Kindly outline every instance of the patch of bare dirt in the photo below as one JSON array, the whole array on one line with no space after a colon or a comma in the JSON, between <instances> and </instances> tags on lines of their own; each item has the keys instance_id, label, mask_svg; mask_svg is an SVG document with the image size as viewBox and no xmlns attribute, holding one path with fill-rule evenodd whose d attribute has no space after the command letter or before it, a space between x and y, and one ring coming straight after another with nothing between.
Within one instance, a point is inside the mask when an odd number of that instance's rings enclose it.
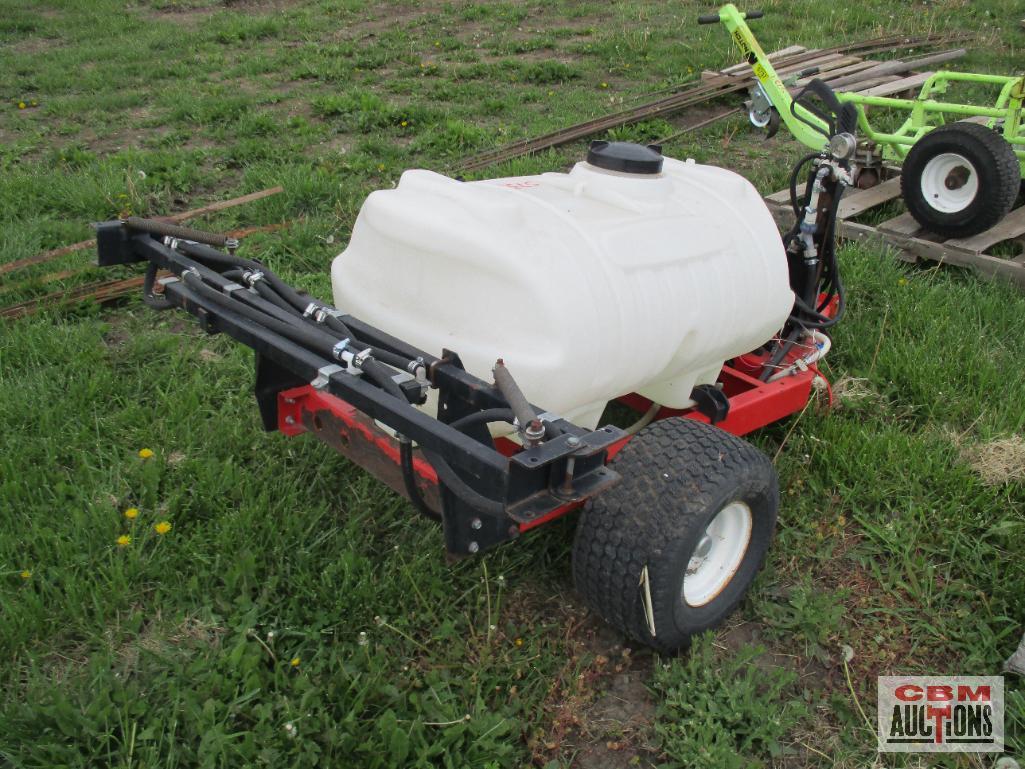
<instances>
[{"instance_id":1,"label":"patch of bare dirt","mask_svg":"<svg viewBox=\"0 0 1025 769\"><path fill-rule=\"evenodd\" d=\"M650 741L656 706L646 686L653 665L653 653L644 647L634 645L580 605L561 598L521 593L516 600L520 607L506 606L512 617L521 612L531 623L544 616L545 623L560 628L568 656L562 670L554 679L542 707L541 728L527 739L534 766L544 766L552 761L584 769L611 769L655 766L659 754Z\"/></svg>"}]
</instances>

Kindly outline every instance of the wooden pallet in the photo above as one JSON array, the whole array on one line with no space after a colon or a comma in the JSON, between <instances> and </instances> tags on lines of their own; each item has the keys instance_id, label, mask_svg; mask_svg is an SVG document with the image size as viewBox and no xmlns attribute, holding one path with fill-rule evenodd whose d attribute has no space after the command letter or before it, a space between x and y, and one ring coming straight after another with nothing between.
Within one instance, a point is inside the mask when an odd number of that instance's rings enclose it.
<instances>
[{"instance_id":1,"label":"wooden pallet","mask_svg":"<svg viewBox=\"0 0 1025 769\"><path fill-rule=\"evenodd\" d=\"M839 211L838 234L842 238L895 249L899 257L911 262L924 261L951 264L971 268L982 276L1009 279L1025 290L1025 205L1013 210L999 223L985 232L967 238L945 239L926 231L906 212L873 226L856 220L881 206L900 199L900 183L897 175L865 190L850 190L843 197ZM794 223L789 201L789 190L782 190L765 197L766 202L781 228L789 228ZM987 254L997 246L1009 243L1017 249L1010 257Z\"/></svg>"},{"instance_id":2,"label":"wooden pallet","mask_svg":"<svg viewBox=\"0 0 1025 769\"><path fill-rule=\"evenodd\" d=\"M783 63L777 66L777 74L785 80L789 77L797 78L789 89L794 96L813 79L823 80L838 92L845 91L875 96L917 95L922 85L935 72L916 70L919 66L937 64L961 57L967 52L962 48L951 49L908 61L878 61L851 54L842 54L797 46L792 46L767 55L770 60L786 62L787 57L801 56L801 61L793 64ZM705 70L701 75L704 80L713 80L725 76L749 81L753 85L755 81L749 65L740 63L718 71Z\"/></svg>"}]
</instances>

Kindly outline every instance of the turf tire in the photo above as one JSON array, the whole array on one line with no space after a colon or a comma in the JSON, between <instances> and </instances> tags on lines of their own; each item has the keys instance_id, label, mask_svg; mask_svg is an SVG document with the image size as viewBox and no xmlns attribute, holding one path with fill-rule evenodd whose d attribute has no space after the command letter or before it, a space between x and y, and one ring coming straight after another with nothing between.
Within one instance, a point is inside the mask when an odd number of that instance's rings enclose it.
<instances>
[{"instance_id":1,"label":"turf tire","mask_svg":"<svg viewBox=\"0 0 1025 769\"><path fill-rule=\"evenodd\" d=\"M1021 182L1021 168L1012 146L997 132L983 125L958 121L937 127L916 142L908 153L901 172L901 192L909 211L918 223L928 231L949 238L964 238L983 232L998 223L1011 209L1018 195ZM923 188L923 176L929 163L944 154L960 155L973 166L978 176L978 188L974 197L962 210L942 211L929 202Z\"/></svg>"},{"instance_id":2,"label":"turf tire","mask_svg":"<svg viewBox=\"0 0 1025 769\"><path fill-rule=\"evenodd\" d=\"M617 486L593 499L585 508L578 523L573 552L574 583L587 604L613 626L634 639L665 653L677 652L694 635L718 625L737 607L764 561L775 528L779 499L777 475L768 457L748 443L711 425L684 418L670 418L654 423L637 434L618 455L611 466L623 477ZM726 506L738 500L747 504L751 512L750 540L732 578L704 605L693 607L683 599L682 589L689 562L710 521ZM640 578L645 565L647 569L656 634L652 636L647 622Z\"/></svg>"}]
</instances>

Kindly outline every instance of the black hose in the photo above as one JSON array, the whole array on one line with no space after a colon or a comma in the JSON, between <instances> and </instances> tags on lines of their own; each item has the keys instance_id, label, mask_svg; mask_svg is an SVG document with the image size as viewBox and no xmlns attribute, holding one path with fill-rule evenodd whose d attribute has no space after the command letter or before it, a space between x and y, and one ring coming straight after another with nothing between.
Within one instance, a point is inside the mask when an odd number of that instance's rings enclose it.
<instances>
[{"instance_id":1,"label":"black hose","mask_svg":"<svg viewBox=\"0 0 1025 769\"><path fill-rule=\"evenodd\" d=\"M841 277L836 252L836 242L835 235L836 217L845 187L837 184L829 213L827 229L822 240L822 256L825 266L826 282L823 288L827 288L826 295L817 308L810 306L800 297L795 297L795 304L805 315L791 314L791 320L807 328L825 329L836 325L843 318L846 308L846 292ZM837 300L837 311L833 317L824 316L821 311L825 309L835 296Z\"/></svg>"},{"instance_id":2,"label":"black hose","mask_svg":"<svg viewBox=\"0 0 1025 769\"><path fill-rule=\"evenodd\" d=\"M441 456L421 446L421 452L426 460L431 464L441 482L466 504L485 513L498 514L504 513L505 508L504 504L484 496L468 485ZM392 379L383 364L369 357L363 364L363 371L376 381L385 390L402 398L401 391Z\"/></svg>"},{"instance_id":3,"label":"black hose","mask_svg":"<svg viewBox=\"0 0 1025 769\"><path fill-rule=\"evenodd\" d=\"M370 356L365 359L360 366L361 370L371 378L382 389L389 394L408 404L408 402L402 391L392 377L393 373L381 362Z\"/></svg>"},{"instance_id":4,"label":"black hose","mask_svg":"<svg viewBox=\"0 0 1025 769\"><path fill-rule=\"evenodd\" d=\"M338 318L329 316L323 325L304 315L305 310L313 300L302 296L270 270L258 262L231 255L200 244L183 242L178 244L178 250L202 263L206 261L234 267L221 274L234 280L244 280L243 271L261 272L261 280L254 281L253 285L263 298L300 319L304 324L320 331L328 336L325 326L338 334L338 339L349 338L354 348L364 349L371 348L373 357L407 372L411 360L390 351L374 348L358 339L352 331Z\"/></svg>"},{"instance_id":5,"label":"black hose","mask_svg":"<svg viewBox=\"0 0 1025 769\"><path fill-rule=\"evenodd\" d=\"M413 463L412 444L409 439L402 438L400 442L400 463L404 485L407 495L414 506L424 517L439 522L443 521L441 513L431 508L424 499L416 482L415 471Z\"/></svg>"},{"instance_id":6,"label":"black hose","mask_svg":"<svg viewBox=\"0 0 1025 769\"><path fill-rule=\"evenodd\" d=\"M181 276L187 285L214 303L231 310L270 329L270 330L330 359L333 359L332 344L326 343L325 339L307 326L284 321L266 312L252 307L244 302L235 300L208 285L195 272L185 271Z\"/></svg>"},{"instance_id":7,"label":"black hose","mask_svg":"<svg viewBox=\"0 0 1025 769\"><path fill-rule=\"evenodd\" d=\"M817 152L812 152L802 157L797 163L792 170L789 181L790 199L791 206L798 221L798 227L800 222L803 206L799 206L797 198L797 182L802 167L807 163L819 157L821 153ZM807 200L811 190L806 188L805 201L805 207L807 204Z\"/></svg>"},{"instance_id":8,"label":"black hose","mask_svg":"<svg viewBox=\"0 0 1025 769\"><path fill-rule=\"evenodd\" d=\"M512 424L515 417L511 409L507 408L492 408L470 414L453 421L450 426L459 430L463 430L468 427L482 423L501 422L507 422Z\"/></svg>"},{"instance_id":9,"label":"black hose","mask_svg":"<svg viewBox=\"0 0 1025 769\"><path fill-rule=\"evenodd\" d=\"M186 270L181 276L187 285L214 303L232 310L313 351L333 359L332 345L326 344L324 340L328 335L311 328L307 324L297 325L280 320L272 315L235 300L206 284L198 273ZM502 514L505 509L504 504L484 496L468 485L441 456L421 447L424 457L433 467L441 482L466 504L485 513ZM370 356L361 365L362 370L386 392L409 405L402 392L383 363Z\"/></svg>"},{"instance_id":10,"label":"black hose","mask_svg":"<svg viewBox=\"0 0 1025 769\"><path fill-rule=\"evenodd\" d=\"M500 515L505 513L505 504L484 496L471 487L460 477L454 471L442 457L421 446L421 451L425 458L433 467L441 482L466 504L487 514Z\"/></svg>"}]
</instances>

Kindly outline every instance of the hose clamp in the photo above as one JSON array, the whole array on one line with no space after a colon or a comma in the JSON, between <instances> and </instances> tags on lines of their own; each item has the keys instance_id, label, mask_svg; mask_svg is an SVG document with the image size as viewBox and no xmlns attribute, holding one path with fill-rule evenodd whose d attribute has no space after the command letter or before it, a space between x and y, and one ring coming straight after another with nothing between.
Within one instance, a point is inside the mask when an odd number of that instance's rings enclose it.
<instances>
[{"instance_id":1,"label":"hose clamp","mask_svg":"<svg viewBox=\"0 0 1025 769\"><path fill-rule=\"evenodd\" d=\"M372 348L367 348L353 356L353 365L357 368L362 368L367 359L371 357L372 352Z\"/></svg>"},{"instance_id":2,"label":"hose clamp","mask_svg":"<svg viewBox=\"0 0 1025 769\"><path fill-rule=\"evenodd\" d=\"M314 302L310 302L305 309L302 314L304 318L308 318L314 315L318 308L318 305Z\"/></svg>"},{"instance_id":3,"label":"hose clamp","mask_svg":"<svg viewBox=\"0 0 1025 769\"><path fill-rule=\"evenodd\" d=\"M350 342L348 337L337 342L332 349L332 354L337 360L341 361L343 360L343 356Z\"/></svg>"},{"instance_id":4,"label":"hose clamp","mask_svg":"<svg viewBox=\"0 0 1025 769\"><path fill-rule=\"evenodd\" d=\"M314 314L314 319L317 323L324 324L328 318L340 318L345 314L339 310L330 307L319 305Z\"/></svg>"},{"instance_id":5,"label":"hose clamp","mask_svg":"<svg viewBox=\"0 0 1025 769\"><path fill-rule=\"evenodd\" d=\"M251 288L254 288L256 283L264 278L264 272L257 270L251 271L247 270L242 275L243 279L248 283Z\"/></svg>"}]
</instances>

